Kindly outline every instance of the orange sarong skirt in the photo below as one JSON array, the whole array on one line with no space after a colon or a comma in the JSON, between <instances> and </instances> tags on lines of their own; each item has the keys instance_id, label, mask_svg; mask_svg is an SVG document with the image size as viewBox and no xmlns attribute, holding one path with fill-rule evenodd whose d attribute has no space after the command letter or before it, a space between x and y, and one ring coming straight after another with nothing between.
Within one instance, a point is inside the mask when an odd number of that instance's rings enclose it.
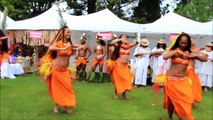
<instances>
[{"instance_id":1,"label":"orange sarong skirt","mask_svg":"<svg viewBox=\"0 0 213 120\"><path fill-rule=\"evenodd\" d=\"M115 61L110 59L109 58L106 62L106 69L107 73L111 74L115 64Z\"/></svg>"},{"instance_id":2,"label":"orange sarong skirt","mask_svg":"<svg viewBox=\"0 0 213 120\"><path fill-rule=\"evenodd\" d=\"M95 57L92 63L93 66L97 64L104 64L104 59L99 60L98 61Z\"/></svg>"},{"instance_id":3,"label":"orange sarong skirt","mask_svg":"<svg viewBox=\"0 0 213 120\"><path fill-rule=\"evenodd\" d=\"M191 79L192 83L192 90L194 98L194 101L197 102L201 102L202 94L202 88L199 77L198 76L195 72L194 68L192 67L188 67L187 70L187 76Z\"/></svg>"},{"instance_id":4,"label":"orange sarong skirt","mask_svg":"<svg viewBox=\"0 0 213 120\"><path fill-rule=\"evenodd\" d=\"M187 118L187 120L192 120L194 119L192 113L192 106L194 101L192 89L189 81L187 77L183 77L167 76L165 85L164 90L164 108L167 109L168 109L168 102L169 98L174 106L174 111L177 113L178 117L185 118Z\"/></svg>"},{"instance_id":5,"label":"orange sarong skirt","mask_svg":"<svg viewBox=\"0 0 213 120\"><path fill-rule=\"evenodd\" d=\"M82 65L80 64L86 65L87 61L86 59L82 58L78 58L76 61L76 66Z\"/></svg>"},{"instance_id":6,"label":"orange sarong skirt","mask_svg":"<svg viewBox=\"0 0 213 120\"><path fill-rule=\"evenodd\" d=\"M117 94L120 94L126 91L131 91L132 89L132 80L134 79L134 75L133 74L130 70L130 68L127 64L123 64L116 62L113 69L112 73L113 83L114 83Z\"/></svg>"},{"instance_id":7,"label":"orange sarong skirt","mask_svg":"<svg viewBox=\"0 0 213 120\"><path fill-rule=\"evenodd\" d=\"M4 56L0 55L0 67L2 62L3 57Z\"/></svg>"},{"instance_id":8,"label":"orange sarong skirt","mask_svg":"<svg viewBox=\"0 0 213 120\"><path fill-rule=\"evenodd\" d=\"M57 104L61 106L67 106L72 107L76 106L76 98L73 88L72 90L71 82L72 82L71 78L71 74L68 68L58 68L52 67L52 73L50 77L49 78L48 83L48 87L50 95L53 100L55 104Z\"/></svg>"}]
</instances>

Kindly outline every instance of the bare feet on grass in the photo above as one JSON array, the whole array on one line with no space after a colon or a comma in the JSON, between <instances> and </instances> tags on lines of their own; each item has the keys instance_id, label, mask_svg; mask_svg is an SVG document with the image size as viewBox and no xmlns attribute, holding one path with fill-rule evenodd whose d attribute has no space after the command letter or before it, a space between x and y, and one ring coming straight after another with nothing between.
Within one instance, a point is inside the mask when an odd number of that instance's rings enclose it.
<instances>
[{"instance_id":1,"label":"bare feet on grass","mask_svg":"<svg viewBox=\"0 0 213 120\"><path fill-rule=\"evenodd\" d=\"M125 91L122 95L124 99L129 99L126 94L126 93Z\"/></svg>"},{"instance_id":2,"label":"bare feet on grass","mask_svg":"<svg viewBox=\"0 0 213 120\"><path fill-rule=\"evenodd\" d=\"M114 97L114 99L119 99L117 94L115 94Z\"/></svg>"},{"instance_id":3,"label":"bare feet on grass","mask_svg":"<svg viewBox=\"0 0 213 120\"><path fill-rule=\"evenodd\" d=\"M58 106L55 106L53 112L55 113L59 113L59 111Z\"/></svg>"},{"instance_id":4,"label":"bare feet on grass","mask_svg":"<svg viewBox=\"0 0 213 120\"><path fill-rule=\"evenodd\" d=\"M64 107L65 111L67 114L70 114L74 111L72 110L68 107Z\"/></svg>"}]
</instances>

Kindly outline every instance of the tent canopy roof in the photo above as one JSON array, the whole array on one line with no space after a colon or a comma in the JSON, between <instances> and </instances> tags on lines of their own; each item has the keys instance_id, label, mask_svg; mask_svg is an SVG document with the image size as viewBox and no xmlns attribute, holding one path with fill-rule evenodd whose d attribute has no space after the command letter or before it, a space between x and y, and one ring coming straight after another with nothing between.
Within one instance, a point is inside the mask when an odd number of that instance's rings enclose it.
<instances>
[{"instance_id":1,"label":"tent canopy roof","mask_svg":"<svg viewBox=\"0 0 213 120\"><path fill-rule=\"evenodd\" d=\"M111 10L106 9L98 12L87 15L79 16L75 16L67 15L66 20L70 20L66 22L68 23L67 24L71 29L76 30L82 30L99 31L109 31L126 32L139 32L140 30L140 24L133 23L125 21L119 18L110 11Z\"/></svg>"},{"instance_id":2,"label":"tent canopy roof","mask_svg":"<svg viewBox=\"0 0 213 120\"><path fill-rule=\"evenodd\" d=\"M197 34L212 35L212 21L205 23L203 23L197 22L181 16L173 12L171 12L162 17L154 22L149 24L139 24L126 21L119 18L113 13L110 10L106 9L98 12L86 15L79 16L69 15L67 13L63 12L62 14L63 18L66 22L68 27L73 30L88 31L93 31L97 32L104 31L121 32L138 33L153 33L164 34L185 32L191 34ZM60 29L60 21L61 19L59 15L58 8L55 4L50 9L45 12L44 13L32 18L15 22L10 22L5 29L10 30L55 30Z\"/></svg>"},{"instance_id":3,"label":"tent canopy roof","mask_svg":"<svg viewBox=\"0 0 213 120\"><path fill-rule=\"evenodd\" d=\"M146 27L145 32L160 33L178 33L185 32L191 34L203 34L212 35L212 27L204 24L211 24L209 23L202 23L192 20L189 19L179 15L173 12L169 12L169 13L152 23L146 25Z\"/></svg>"},{"instance_id":4,"label":"tent canopy roof","mask_svg":"<svg viewBox=\"0 0 213 120\"><path fill-rule=\"evenodd\" d=\"M9 29L21 30L26 29L32 30L49 29L58 29L60 28L59 19L60 21L59 12L56 10L58 10L57 6L52 6L50 9L41 14L37 16L32 18L19 21L17 21L13 24L11 24L6 28Z\"/></svg>"}]
</instances>

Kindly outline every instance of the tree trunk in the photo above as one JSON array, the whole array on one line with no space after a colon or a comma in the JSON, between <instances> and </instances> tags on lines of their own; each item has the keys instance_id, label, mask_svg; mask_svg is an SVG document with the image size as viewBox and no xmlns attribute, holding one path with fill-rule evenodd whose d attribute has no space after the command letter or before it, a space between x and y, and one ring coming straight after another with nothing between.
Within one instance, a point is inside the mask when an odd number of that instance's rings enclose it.
<instances>
[{"instance_id":1,"label":"tree trunk","mask_svg":"<svg viewBox=\"0 0 213 120\"><path fill-rule=\"evenodd\" d=\"M87 2L88 6L88 11L87 9L88 14L96 12L96 0L88 0L88 4Z\"/></svg>"}]
</instances>

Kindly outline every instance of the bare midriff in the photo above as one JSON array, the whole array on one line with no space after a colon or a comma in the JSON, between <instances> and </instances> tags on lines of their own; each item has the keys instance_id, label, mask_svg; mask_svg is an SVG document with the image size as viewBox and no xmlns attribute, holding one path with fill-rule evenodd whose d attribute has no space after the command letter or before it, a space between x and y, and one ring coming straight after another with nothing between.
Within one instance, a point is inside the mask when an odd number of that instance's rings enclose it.
<instances>
[{"instance_id":1,"label":"bare midriff","mask_svg":"<svg viewBox=\"0 0 213 120\"><path fill-rule=\"evenodd\" d=\"M124 64L127 64L129 61L129 55L121 55L117 60L117 62Z\"/></svg>"},{"instance_id":2,"label":"bare midriff","mask_svg":"<svg viewBox=\"0 0 213 120\"><path fill-rule=\"evenodd\" d=\"M52 64L57 67L64 68L68 67L69 65L69 56L57 56L54 60L53 58Z\"/></svg>"},{"instance_id":3,"label":"bare midriff","mask_svg":"<svg viewBox=\"0 0 213 120\"><path fill-rule=\"evenodd\" d=\"M83 48L79 50L78 53L78 57L86 57L86 53L87 49Z\"/></svg>"},{"instance_id":4,"label":"bare midriff","mask_svg":"<svg viewBox=\"0 0 213 120\"><path fill-rule=\"evenodd\" d=\"M181 64L172 64L170 68L167 72L167 75L170 76L175 76L179 77L186 76L186 73L187 65Z\"/></svg>"}]
</instances>

